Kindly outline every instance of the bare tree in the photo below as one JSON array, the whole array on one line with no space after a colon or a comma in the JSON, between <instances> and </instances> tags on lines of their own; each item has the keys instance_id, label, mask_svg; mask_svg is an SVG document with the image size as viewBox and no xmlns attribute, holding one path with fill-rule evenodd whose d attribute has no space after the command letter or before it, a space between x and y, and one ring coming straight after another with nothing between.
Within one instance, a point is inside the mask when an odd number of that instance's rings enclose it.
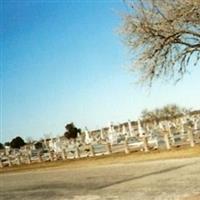
<instances>
[{"instance_id":1,"label":"bare tree","mask_svg":"<svg viewBox=\"0 0 200 200\"><path fill-rule=\"evenodd\" d=\"M156 79L164 77L168 79L173 78L173 80L179 80L187 72L189 64L190 65L194 66L199 64L200 58L200 0L128 0L124 0L127 7L127 12L123 17L123 23L120 32L124 38L125 43L134 55L132 63L132 69L139 73L140 77L140 81L151 84Z\"/></svg>"},{"instance_id":2,"label":"bare tree","mask_svg":"<svg viewBox=\"0 0 200 200\"><path fill-rule=\"evenodd\" d=\"M159 121L161 119L167 119L169 120L174 118L175 117L183 115L190 112L192 110L187 108L181 107L175 104L170 104L165 106L164 106L161 108L157 108L150 111L146 109L142 111L141 115L141 119L146 120L147 120L154 121L152 120Z\"/></svg>"}]
</instances>

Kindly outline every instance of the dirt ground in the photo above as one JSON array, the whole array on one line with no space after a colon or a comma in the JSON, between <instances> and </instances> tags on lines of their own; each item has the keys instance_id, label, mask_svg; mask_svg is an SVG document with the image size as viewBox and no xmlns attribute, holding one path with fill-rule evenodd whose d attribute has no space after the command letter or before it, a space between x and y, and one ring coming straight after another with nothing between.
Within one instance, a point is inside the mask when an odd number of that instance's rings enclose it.
<instances>
[{"instance_id":1,"label":"dirt ground","mask_svg":"<svg viewBox=\"0 0 200 200\"><path fill-rule=\"evenodd\" d=\"M158 152L146 154L142 153L135 153L125 156L117 155L110 157L67 162L63 163L58 163L52 167L44 168L37 167L24 170L16 170L16 167L9 171L2 170L0 176L0 199L5 200L40 200L44 199L53 200L136 200L200 200L200 165L199 146L194 149L184 149L168 152ZM170 154L173 159L168 159Z\"/></svg>"}]
</instances>

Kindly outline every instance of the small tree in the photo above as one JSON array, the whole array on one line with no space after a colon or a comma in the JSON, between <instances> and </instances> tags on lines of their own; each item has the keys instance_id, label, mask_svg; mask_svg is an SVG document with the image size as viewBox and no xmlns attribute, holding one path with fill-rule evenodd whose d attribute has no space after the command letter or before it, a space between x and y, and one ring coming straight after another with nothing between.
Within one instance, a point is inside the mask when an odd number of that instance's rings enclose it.
<instances>
[{"instance_id":1,"label":"small tree","mask_svg":"<svg viewBox=\"0 0 200 200\"><path fill-rule=\"evenodd\" d=\"M200 0L124 0L128 8L127 12L123 18L123 24L120 31L124 38L125 43L134 55L133 58L132 69L140 73L140 81L151 84L153 80L163 77L172 78L172 77L178 80L186 73L189 65L198 65L200 58Z\"/></svg>"},{"instance_id":2,"label":"small tree","mask_svg":"<svg viewBox=\"0 0 200 200\"><path fill-rule=\"evenodd\" d=\"M18 149L26 144L22 138L18 136L19 137L14 138L11 142L10 144L11 148L17 148Z\"/></svg>"},{"instance_id":3,"label":"small tree","mask_svg":"<svg viewBox=\"0 0 200 200\"><path fill-rule=\"evenodd\" d=\"M43 143L39 141L35 143L35 148L38 149L42 149L43 147Z\"/></svg>"},{"instance_id":4,"label":"small tree","mask_svg":"<svg viewBox=\"0 0 200 200\"><path fill-rule=\"evenodd\" d=\"M6 142L5 141L4 146L10 146L10 142Z\"/></svg>"},{"instance_id":5,"label":"small tree","mask_svg":"<svg viewBox=\"0 0 200 200\"><path fill-rule=\"evenodd\" d=\"M78 135L78 133L81 133L81 129L76 128L73 123L69 123L71 124L67 124L65 127L67 131L64 133L64 136L68 139L76 139Z\"/></svg>"},{"instance_id":6,"label":"small tree","mask_svg":"<svg viewBox=\"0 0 200 200\"><path fill-rule=\"evenodd\" d=\"M1 142L0 145L0 150L5 148L3 144Z\"/></svg>"}]
</instances>

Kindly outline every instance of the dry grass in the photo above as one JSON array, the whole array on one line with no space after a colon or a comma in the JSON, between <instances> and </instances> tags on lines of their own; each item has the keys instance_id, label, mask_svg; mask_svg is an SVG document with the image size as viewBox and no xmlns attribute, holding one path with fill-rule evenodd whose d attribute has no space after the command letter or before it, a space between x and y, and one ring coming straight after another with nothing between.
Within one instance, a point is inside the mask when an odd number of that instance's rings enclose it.
<instances>
[{"instance_id":1,"label":"dry grass","mask_svg":"<svg viewBox=\"0 0 200 200\"><path fill-rule=\"evenodd\" d=\"M122 152L113 154L95 157L84 158L71 160L64 160L66 161L61 160L52 162L35 163L28 165L26 164L18 166L7 167L0 169L0 173L15 172L17 172L29 170L38 170L42 168L47 168L64 167L68 168L87 167L94 167L100 165L112 164L121 163L142 162L143 161L158 160L180 158L200 157L200 145L196 145L195 147L191 148L187 146L176 148L173 149L169 151L165 150L157 150L151 151L147 153L139 151L135 152L131 152L130 154L126 154Z\"/></svg>"},{"instance_id":2,"label":"dry grass","mask_svg":"<svg viewBox=\"0 0 200 200\"><path fill-rule=\"evenodd\" d=\"M197 195L185 198L182 200L200 200L200 194L198 195Z\"/></svg>"}]
</instances>

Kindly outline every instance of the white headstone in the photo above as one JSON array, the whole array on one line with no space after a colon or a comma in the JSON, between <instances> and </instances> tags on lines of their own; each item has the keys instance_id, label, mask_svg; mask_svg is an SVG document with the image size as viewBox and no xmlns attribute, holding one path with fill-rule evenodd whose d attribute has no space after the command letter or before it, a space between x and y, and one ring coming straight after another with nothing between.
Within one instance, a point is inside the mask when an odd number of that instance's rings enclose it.
<instances>
[{"instance_id":1,"label":"white headstone","mask_svg":"<svg viewBox=\"0 0 200 200\"><path fill-rule=\"evenodd\" d=\"M145 134L145 132L142 126L141 127L141 123L139 119L138 121L138 132L140 137L143 137Z\"/></svg>"},{"instance_id":2,"label":"white headstone","mask_svg":"<svg viewBox=\"0 0 200 200\"><path fill-rule=\"evenodd\" d=\"M122 127L122 133L123 135L127 135L127 132L125 124L123 124Z\"/></svg>"},{"instance_id":3,"label":"white headstone","mask_svg":"<svg viewBox=\"0 0 200 200\"><path fill-rule=\"evenodd\" d=\"M131 124L131 122L132 121L128 120L128 125L130 137L131 135L132 137L136 135L134 135L134 130Z\"/></svg>"},{"instance_id":4,"label":"white headstone","mask_svg":"<svg viewBox=\"0 0 200 200\"><path fill-rule=\"evenodd\" d=\"M114 129L113 123L111 121L109 128L108 135L108 139L111 144L113 144L117 143L117 134Z\"/></svg>"},{"instance_id":5,"label":"white headstone","mask_svg":"<svg viewBox=\"0 0 200 200\"><path fill-rule=\"evenodd\" d=\"M92 137L91 137L89 132L86 126L85 131L85 142L86 144L90 144L92 141Z\"/></svg>"},{"instance_id":6,"label":"white headstone","mask_svg":"<svg viewBox=\"0 0 200 200\"><path fill-rule=\"evenodd\" d=\"M100 137L103 141L105 138L105 136L102 128L100 131Z\"/></svg>"}]
</instances>

